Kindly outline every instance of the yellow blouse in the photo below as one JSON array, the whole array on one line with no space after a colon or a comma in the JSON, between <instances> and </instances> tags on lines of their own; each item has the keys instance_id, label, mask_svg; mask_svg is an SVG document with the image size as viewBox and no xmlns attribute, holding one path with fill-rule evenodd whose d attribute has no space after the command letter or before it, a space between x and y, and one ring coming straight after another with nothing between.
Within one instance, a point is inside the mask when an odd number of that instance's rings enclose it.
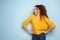
<instances>
[{"instance_id":1,"label":"yellow blouse","mask_svg":"<svg viewBox=\"0 0 60 40\"><path fill-rule=\"evenodd\" d=\"M46 16L42 16L42 19L39 19L33 14L27 18L23 23L22 26L25 27L26 27L26 26L30 21L32 24L32 31L36 32L34 33L38 35L39 34L41 34L41 30L47 30L49 25L51 27L55 26L53 22L48 18Z\"/></svg>"}]
</instances>

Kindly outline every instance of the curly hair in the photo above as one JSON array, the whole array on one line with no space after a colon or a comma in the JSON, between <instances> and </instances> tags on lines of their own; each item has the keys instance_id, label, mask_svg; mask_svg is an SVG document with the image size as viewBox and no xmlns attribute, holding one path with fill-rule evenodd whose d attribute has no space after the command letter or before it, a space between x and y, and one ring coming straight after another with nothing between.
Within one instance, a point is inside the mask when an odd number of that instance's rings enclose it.
<instances>
[{"instance_id":1,"label":"curly hair","mask_svg":"<svg viewBox=\"0 0 60 40\"><path fill-rule=\"evenodd\" d=\"M47 14L47 11L44 5L35 5L35 7L39 8L40 12L40 17L44 16L44 15L48 18L49 18ZM33 12L33 14L34 14L34 13Z\"/></svg>"}]
</instances>

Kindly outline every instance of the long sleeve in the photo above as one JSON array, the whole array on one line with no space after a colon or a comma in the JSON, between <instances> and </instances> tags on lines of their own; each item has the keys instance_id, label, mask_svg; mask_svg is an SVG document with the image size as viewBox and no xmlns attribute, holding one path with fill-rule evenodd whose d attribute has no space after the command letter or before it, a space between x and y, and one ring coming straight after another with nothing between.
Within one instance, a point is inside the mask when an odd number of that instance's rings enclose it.
<instances>
[{"instance_id":1,"label":"long sleeve","mask_svg":"<svg viewBox=\"0 0 60 40\"><path fill-rule=\"evenodd\" d=\"M55 25L50 19L45 16L45 20L47 24L51 27L54 27Z\"/></svg>"},{"instance_id":2,"label":"long sleeve","mask_svg":"<svg viewBox=\"0 0 60 40\"><path fill-rule=\"evenodd\" d=\"M22 24L23 28L24 27L32 20L32 15L28 17Z\"/></svg>"}]
</instances>

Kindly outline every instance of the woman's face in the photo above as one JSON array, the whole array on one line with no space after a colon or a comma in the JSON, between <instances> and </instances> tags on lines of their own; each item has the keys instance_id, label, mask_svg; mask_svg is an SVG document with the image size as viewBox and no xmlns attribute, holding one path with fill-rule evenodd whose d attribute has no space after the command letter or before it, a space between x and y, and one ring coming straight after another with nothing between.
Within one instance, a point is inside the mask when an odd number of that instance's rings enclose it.
<instances>
[{"instance_id":1,"label":"woman's face","mask_svg":"<svg viewBox=\"0 0 60 40\"><path fill-rule=\"evenodd\" d=\"M34 13L37 15L38 14L40 10L36 7L34 7Z\"/></svg>"}]
</instances>

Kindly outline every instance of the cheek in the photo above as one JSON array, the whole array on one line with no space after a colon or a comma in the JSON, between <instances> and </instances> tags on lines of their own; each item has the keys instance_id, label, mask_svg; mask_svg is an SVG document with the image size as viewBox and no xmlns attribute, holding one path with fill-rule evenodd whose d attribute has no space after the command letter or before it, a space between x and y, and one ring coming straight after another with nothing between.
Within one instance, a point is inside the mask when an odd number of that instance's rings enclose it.
<instances>
[{"instance_id":1,"label":"cheek","mask_svg":"<svg viewBox=\"0 0 60 40\"><path fill-rule=\"evenodd\" d=\"M36 15L38 14L36 13L35 13Z\"/></svg>"},{"instance_id":2,"label":"cheek","mask_svg":"<svg viewBox=\"0 0 60 40\"><path fill-rule=\"evenodd\" d=\"M37 12L37 10L34 10L34 12Z\"/></svg>"}]
</instances>

